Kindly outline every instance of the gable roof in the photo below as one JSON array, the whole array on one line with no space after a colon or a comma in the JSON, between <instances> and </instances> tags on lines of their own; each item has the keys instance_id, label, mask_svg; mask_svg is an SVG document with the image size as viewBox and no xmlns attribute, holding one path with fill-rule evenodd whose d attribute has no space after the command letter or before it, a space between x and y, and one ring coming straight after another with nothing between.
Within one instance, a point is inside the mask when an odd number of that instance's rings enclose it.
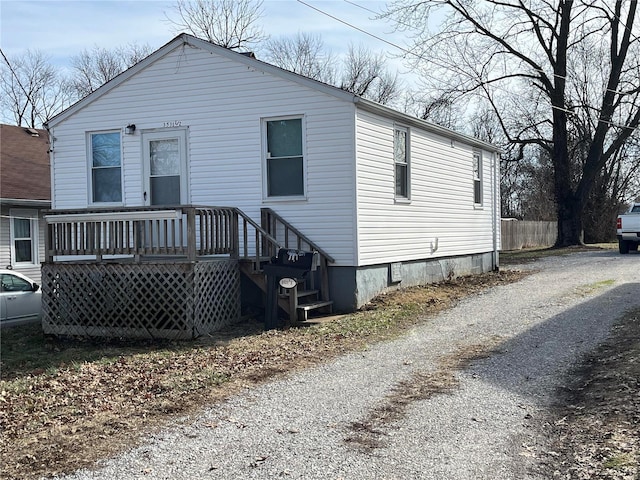
<instances>
[{"instance_id":1,"label":"gable roof","mask_svg":"<svg viewBox=\"0 0 640 480\"><path fill-rule=\"evenodd\" d=\"M182 33L138 63L134 65L51 119L44 126L48 128L54 126L75 113L121 84L148 66L177 48L183 46L188 46L201 49L219 55L257 70L268 73L322 92L348 102L356 103L359 108L447 137L480 148L495 152L500 152L499 147L472 137L403 113L364 98L336 87L289 71L257 59L255 56L237 52L214 44L185 33Z\"/></svg>"},{"instance_id":2,"label":"gable roof","mask_svg":"<svg viewBox=\"0 0 640 480\"><path fill-rule=\"evenodd\" d=\"M51 197L49 155L49 136L46 130L28 128L2 124L0 128L0 196L4 203L19 203L12 200L42 201L50 203Z\"/></svg>"}]
</instances>

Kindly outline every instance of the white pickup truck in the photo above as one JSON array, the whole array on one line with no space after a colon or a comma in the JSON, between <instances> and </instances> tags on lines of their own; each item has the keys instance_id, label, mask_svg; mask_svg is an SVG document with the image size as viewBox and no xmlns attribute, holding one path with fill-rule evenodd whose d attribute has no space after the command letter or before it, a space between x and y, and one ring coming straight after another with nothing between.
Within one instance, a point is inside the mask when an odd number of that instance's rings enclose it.
<instances>
[{"instance_id":1,"label":"white pickup truck","mask_svg":"<svg viewBox=\"0 0 640 480\"><path fill-rule=\"evenodd\" d=\"M622 254L627 254L630 250L637 251L640 243L640 203L634 203L626 214L619 215L617 218L617 235L619 246L619 252Z\"/></svg>"}]
</instances>

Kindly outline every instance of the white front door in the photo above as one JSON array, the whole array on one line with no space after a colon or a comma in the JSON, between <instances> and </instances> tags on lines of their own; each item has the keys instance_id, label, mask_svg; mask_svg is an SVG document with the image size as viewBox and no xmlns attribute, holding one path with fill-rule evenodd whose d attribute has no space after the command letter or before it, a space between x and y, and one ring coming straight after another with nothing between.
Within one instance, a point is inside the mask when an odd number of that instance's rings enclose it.
<instances>
[{"instance_id":1,"label":"white front door","mask_svg":"<svg viewBox=\"0 0 640 480\"><path fill-rule=\"evenodd\" d=\"M186 130L171 130L173 131L151 132L143 133L144 177L144 190L143 197L145 205L158 206L169 206L186 204L188 199L187 195L186 140Z\"/></svg>"}]
</instances>

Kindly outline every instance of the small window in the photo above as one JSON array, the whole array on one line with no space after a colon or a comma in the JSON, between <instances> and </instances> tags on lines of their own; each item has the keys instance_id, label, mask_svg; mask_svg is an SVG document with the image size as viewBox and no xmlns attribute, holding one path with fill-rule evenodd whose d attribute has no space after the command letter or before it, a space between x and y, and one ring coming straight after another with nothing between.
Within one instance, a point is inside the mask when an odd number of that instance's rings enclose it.
<instances>
[{"instance_id":1,"label":"small window","mask_svg":"<svg viewBox=\"0 0 640 480\"><path fill-rule=\"evenodd\" d=\"M474 203L480 205L482 204L482 158L481 153L477 152L473 152L473 171L474 193Z\"/></svg>"},{"instance_id":2,"label":"small window","mask_svg":"<svg viewBox=\"0 0 640 480\"><path fill-rule=\"evenodd\" d=\"M93 203L118 203L122 201L121 172L121 143L120 132L110 132L106 133L96 133L90 135L91 190Z\"/></svg>"},{"instance_id":3,"label":"small window","mask_svg":"<svg viewBox=\"0 0 640 480\"><path fill-rule=\"evenodd\" d=\"M409 149L408 129L400 127L395 127L394 132L394 154L395 176L395 194L396 198L407 199L409 198Z\"/></svg>"},{"instance_id":4,"label":"small window","mask_svg":"<svg viewBox=\"0 0 640 480\"><path fill-rule=\"evenodd\" d=\"M304 190L303 126L301 118L290 118L286 119L270 120L266 121L266 188L268 197L279 197L304 196Z\"/></svg>"},{"instance_id":5,"label":"small window","mask_svg":"<svg viewBox=\"0 0 640 480\"><path fill-rule=\"evenodd\" d=\"M12 265L25 264L38 264L38 233L37 212L31 211L11 210L10 214L11 220L11 261Z\"/></svg>"}]
</instances>

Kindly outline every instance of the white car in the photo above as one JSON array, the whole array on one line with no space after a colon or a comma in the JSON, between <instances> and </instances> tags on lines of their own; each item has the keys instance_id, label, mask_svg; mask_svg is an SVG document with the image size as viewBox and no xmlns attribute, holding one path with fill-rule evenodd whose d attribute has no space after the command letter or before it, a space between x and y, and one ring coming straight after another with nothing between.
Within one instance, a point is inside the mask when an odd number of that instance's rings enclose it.
<instances>
[{"instance_id":1,"label":"white car","mask_svg":"<svg viewBox=\"0 0 640 480\"><path fill-rule=\"evenodd\" d=\"M28 277L18 272L12 270L0 269L0 327L11 326L40 321L42 309L41 298L41 291L39 285Z\"/></svg>"}]
</instances>

